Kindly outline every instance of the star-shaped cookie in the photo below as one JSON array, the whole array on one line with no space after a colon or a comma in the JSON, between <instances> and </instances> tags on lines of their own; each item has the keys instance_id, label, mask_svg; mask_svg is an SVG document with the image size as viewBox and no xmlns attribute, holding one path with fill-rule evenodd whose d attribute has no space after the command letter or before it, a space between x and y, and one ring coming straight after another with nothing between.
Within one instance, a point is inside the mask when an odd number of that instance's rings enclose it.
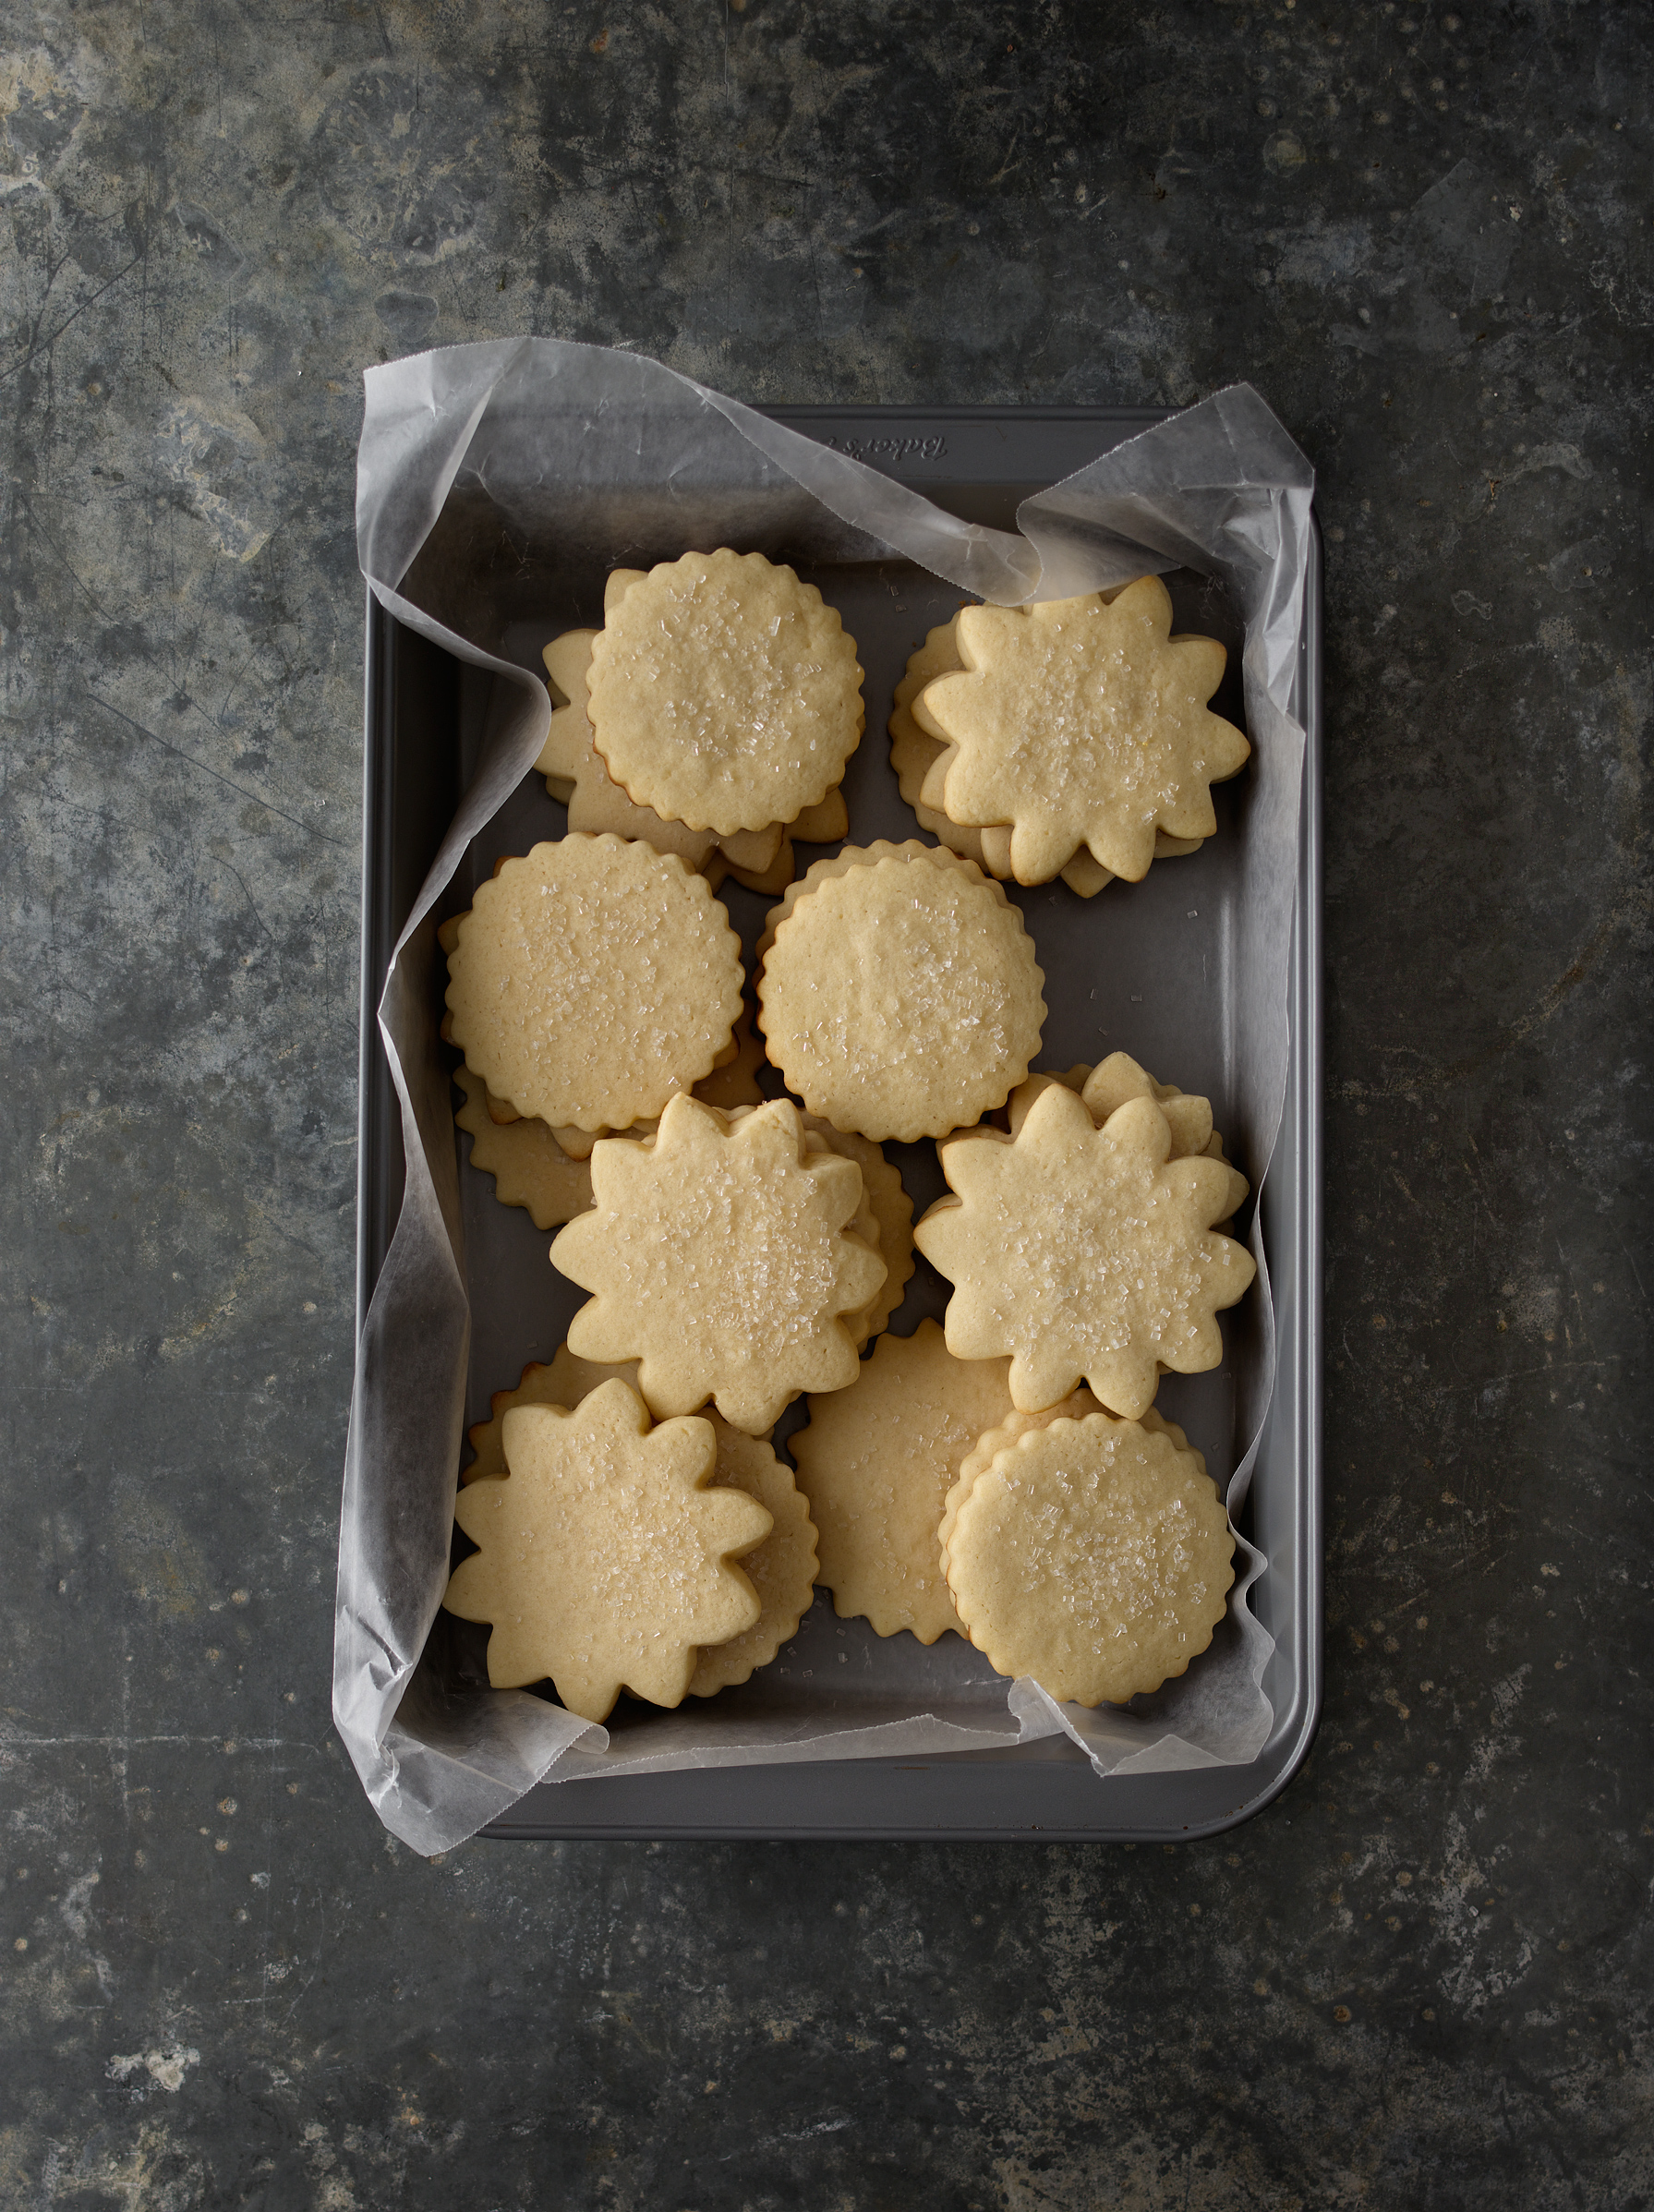
<instances>
[{"instance_id":1,"label":"star-shaped cookie","mask_svg":"<svg viewBox=\"0 0 1654 2212\"><path fill-rule=\"evenodd\" d=\"M464 1065L455 1071L454 1081L465 1094L465 1104L454 1114L455 1126L472 1136L471 1166L495 1178L496 1196L501 1203L526 1208L537 1227L545 1230L570 1220L592 1203L589 1167L565 1152L548 1125L538 1118L514 1116L504 1125L489 1113L486 1084Z\"/></svg>"},{"instance_id":2,"label":"star-shaped cookie","mask_svg":"<svg viewBox=\"0 0 1654 2212\"><path fill-rule=\"evenodd\" d=\"M811 1153L797 1108L790 1100L769 1102L735 1119L682 1094L668 1105L653 1141L605 1140L591 1154L595 1206L564 1227L550 1250L554 1265L596 1296L573 1318L568 1343L582 1359L639 1362L639 1388L657 1415L687 1413L712 1398L727 1420L754 1433L767 1432L794 1394L840 1389L855 1378L859 1359L846 1319L870 1305L886 1275L885 1263L846 1227L863 1199L860 1168L829 1152Z\"/></svg>"},{"instance_id":3,"label":"star-shaped cookie","mask_svg":"<svg viewBox=\"0 0 1654 2212\"><path fill-rule=\"evenodd\" d=\"M1129 880L1140 880L1154 857L1157 828L1177 839L1204 839L1216 829L1209 786L1238 771L1250 751L1244 735L1206 706L1222 677L1227 653L1215 639L1170 635L1171 598L1158 577L1143 577L1110 599L1095 593L1016 610L985 606L962 609L955 625L961 670L932 680L914 705L915 719L955 750L934 765L923 786L925 800L962 824L1010 827L1009 860L1020 883L1049 881L1085 847L1099 866Z\"/></svg>"},{"instance_id":4,"label":"star-shaped cookie","mask_svg":"<svg viewBox=\"0 0 1654 2212\"><path fill-rule=\"evenodd\" d=\"M1117 1050L1094 1069L1081 1064L1060 1075L1034 1070L1006 1101L1010 1134L1016 1136L1037 1097L1056 1082L1081 1094L1099 1128L1119 1106L1135 1097L1153 1097L1166 1118L1171 1137L1171 1158L1176 1159L1200 1154L1217 1161L1228 1167L1229 1186L1225 1210L1214 1226L1225 1227L1250 1191L1247 1179L1227 1162L1221 1135L1213 1128L1210 1100L1183 1093L1176 1086L1157 1082L1127 1053Z\"/></svg>"},{"instance_id":5,"label":"star-shaped cookie","mask_svg":"<svg viewBox=\"0 0 1654 2212\"><path fill-rule=\"evenodd\" d=\"M943 1172L957 1195L939 1201L914 1229L917 1247L956 1287L946 1315L948 1348L961 1359L1011 1356L1010 1388L1017 1409L1034 1413L1054 1405L1085 1381L1104 1406L1136 1420L1153 1404L1160 1365L1178 1372L1200 1372L1221 1362L1222 1342L1215 1313L1237 1301L1252 1280L1256 1264L1241 1244L1211 1230L1229 1203L1230 1171L1222 1162L1202 1157L1173 1160L1167 1118L1152 1096L1129 1099L1099 1130L1083 1101L1058 1082L1038 1095L1015 1138L980 1131L940 1147Z\"/></svg>"}]
</instances>

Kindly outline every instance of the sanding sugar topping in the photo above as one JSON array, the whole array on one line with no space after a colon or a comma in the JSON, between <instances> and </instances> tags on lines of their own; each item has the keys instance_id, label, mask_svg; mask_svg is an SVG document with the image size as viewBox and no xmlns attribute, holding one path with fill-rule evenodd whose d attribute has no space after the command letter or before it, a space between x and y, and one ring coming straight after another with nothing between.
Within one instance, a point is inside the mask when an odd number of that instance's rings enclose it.
<instances>
[{"instance_id":1,"label":"sanding sugar topping","mask_svg":"<svg viewBox=\"0 0 1654 2212\"><path fill-rule=\"evenodd\" d=\"M1105 605L1097 594L1028 610L964 609L958 632L965 671L940 678L924 692L925 709L958 748L947 770L947 809L960 821L1013 825L1012 853L1024 881L1055 873L1079 847L1086 844L1103 864L1135 879L1149 865L1156 826L1178 836L1205 836L1214 828L1208 786L1238 768L1249 748L1237 730L1206 707L1225 662L1223 648L1208 638L1169 638L1170 600L1159 580L1147 577Z\"/></svg>"},{"instance_id":2,"label":"sanding sugar topping","mask_svg":"<svg viewBox=\"0 0 1654 2212\"><path fill-rule=\"evenodd\" d=\"M960 1505L950 1545L949 1573L954 1597L976 1640L1002 1672L1032 1674L1056 1694L1093 1703L1155 1687L1207 1645L1232 1580L1232 1541L1218 1493L1191 1454L1130 1422L1098 1414L1030 1432L1000 1452Z\"/></svg>"},{"instance_id":3,"label":"sanding sugar topping","mask_svg":"<svg viewBox=\"0 0 1654 2212\"><path fill-rule=\"evenodd\" d=\"M729 1039L741 1004L740 945L705 881L676 858L617 838L572 835L510 862L477 891L475 907L461 920L447 996L454 1041L497 1096L553 1126L624 1127L658 1114L669 1096L704 1077Z\"/></svg>"},{"instance_id":4,"label":"sanding sugar topping","mask_svg":"<svg viewBox=\"0 0 1654 2212\"><path fill-rule=\"evenodd\" d=\"M661 565L629 587L597 640L587 681L594 740L613 776L636 800L677 819L726 832L791 819L836 784L859 736L861 670L836 611L786 567L725 550Z\"/></svg>"},{"instance_id":5,"label":"sanding sugar topping","mask_svg":"<svg viewBox=\"0 0 1654 2212\"><path fill-rule=\"evenodd\" d=\"M596 1207L563 1231L552 1251L556 1266L598 1296L576 1319L569 1340L586 1358L640 1359L643 1393L657 1408L683 1409L714 1396L721 1412L742 1428L767 1428L794 1390L837 1386L854 1373L855 1352L839 1318L867 1305L884 1279L884 1261L846 1231L863 1200L862 1174L853 1163L827 1153L805 1154L797 1109L779 1101L731 1123L712 1108L681 1098L670 1106L654 1142L600 1142L591 1156Z\"/></svg>"},{"instance_id":6,"label":"sanding sugar topping","mask_svg":"<svg viewBox=\"0 0 1654 2212\"><path fill-rule=\"evenodd\" d=\"M887 858L827 878L797 900L766 956L759 991L770 1055L814 1111L850 1130L908 1141L972 1125L1003 1101L1036 1051L1044 1009L1033 948L1018 912L996 890L958 865Z\"/></svg>"},{"instance_id":7,"label":"sanding sugar topping","mask_svg":"<svg viewBox=\"0 0 1654 2212\"><path fill-rule=\"evenodd\" d=\"M515 1407L504 1416L503 1445L509 1476L481 1480L460 1492L455 1517L481 1551L456 1569L445 1602L463 1617L493 1623L489 1653L490 1679L499 1686L533 1682L549 1674L567 1706L590 1719L603 1718L622 1683L659 1703L676 1704L687 1686L696 1647L750 1628L758 1615L752 1587L724 1565L730 1554L750 1549L768 1532L772 1517L754 1497L706 1485L714 1459L713 1432L705 1421L667 1422L652 1430L635 1393L619 1380L605 1384L573 1411L544 1406Z\"/></svg>"},{"instance_id":8,"label":"sanding sugar topping","mask_svg":"<svg viewBox=\"0 0 1654 2212\"><path fill-rule=\"evenodd\" d=\"M1006 1281L993 1292L993 1311L1009 1326L1024 1316L1031 1327L1087 1331L1099 1349L1120 1349L1140 1335L1160 1350L1181 1350L1198 1333L1190 1317L1204 1280L1198 1233L1152 1162L1129 1154L1113 1158L1100 1155L1098 1171L1082 1187L1020 1177L985 1199L983 1232L1004 1256Z\"/></svg>"},{"instance_id":9,"label":"sanding sugar topping","mask_svg":"<svg viewBox=\"0 0 1654 2212\"><path fill-rule=\"evenodd\" d=\"M1014 1142L987 1136L958 1141L944 1150L944 1171L964 1203L935 1208L914 1233L920 1248L957 1287L948 1313L948 1343L965 1356L1016 1355L1012 1384L1019 1407L1033 1412L1068 1394L1083 1375L1105 1404L1137 1417L1153 1400L1157 1363L1181 1372L1200 1372L1222 1357L1214 1311L1235 1301L1251 1279L1255 1264L1240 1245L1208 1229L1227 1196L1228 1171L1209 1159L1168 1161L1169 1131L1153 1100L1133 1100L1098 1131L1081 1100L1058 1084L1039 1095Z\"/></svg>"}]
</instances>

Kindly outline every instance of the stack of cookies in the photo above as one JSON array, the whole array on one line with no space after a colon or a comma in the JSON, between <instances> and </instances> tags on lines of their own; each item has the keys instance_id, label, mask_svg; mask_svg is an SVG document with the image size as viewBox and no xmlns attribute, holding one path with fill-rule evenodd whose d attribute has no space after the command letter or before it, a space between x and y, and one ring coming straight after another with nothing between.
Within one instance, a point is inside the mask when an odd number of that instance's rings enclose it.
<instances>
[{"instance_id":1,"label":"stack of cookies","mask_svg":"<svg viewBox=\"0 0 1654 2212\"><path fill-rule=\"evenodd\" d=\"M1210 784L1242 765L1247 741L1206 707L1224 668L1220 645L1170 635L1170 602L1159 580L1026 610L968 607L912 659L891 718L892 766L932 842L851 844L839 781L864 727L855 643L816 590L759 555L722 550L609 577L603 630L565 634L545 652L557 705L538 768L568 809L568 834L503 864L441 935L471 1165L555 1237L551 1263L589 1293L556 1358L497 1396L463 1475L455 1518L479 1549L453 1573L449 1609L490 1626L489 1675L498 1686L549 1681L570 1710L601 1721L622 1689L666 1707L746 1679L793 1634L818 1580L880 1635L966 1633L996 1668L1089 1705L1154 1688L1207 1645L1233 1577L1227 1517L1199 1454L1153 1409L1159 1373L1210 1369L1223 1355L1215 1313L1244 1294L1254 1266L1225 1225L1247 1194L1201 1101L1158 1083L1124 1055L1057 1076L1031 1072L1047 1009L1033 942L1003 885L1063 878L1083 897L1214 832ZM935 1140L950 1192L918 1224L884 1143ZM945 1323L890 1336L915 1247L955 1286ZM726 877L775 896L752 983L717 888ZM767 1441L786 1406L803 1395L810 1420L793 1440L798 1482ZM841 844L795 878L794 841Z\"/></svg>"},{"instance_id":2,"label":"stack of cookies","mask_svg":"<svg viewBox=\"0 0 1654 2212\"><path fill-rule=\"evenodd\" d=\"M1160 578L1149 575L1115 593L1095 593L1017 610L972 606L929 634L897 690L889 732L901 793L925 828L999 877L1032 886L1059 876L1087 898L1117 876L1139 881L1154 859L1193 852L1216 829L1210 786L1239 771L1250 750L1243 734L1207 706L1225 671L1226 649L1214 639L1171 635L1172 602Z\"/></svg>"}]
</instances>

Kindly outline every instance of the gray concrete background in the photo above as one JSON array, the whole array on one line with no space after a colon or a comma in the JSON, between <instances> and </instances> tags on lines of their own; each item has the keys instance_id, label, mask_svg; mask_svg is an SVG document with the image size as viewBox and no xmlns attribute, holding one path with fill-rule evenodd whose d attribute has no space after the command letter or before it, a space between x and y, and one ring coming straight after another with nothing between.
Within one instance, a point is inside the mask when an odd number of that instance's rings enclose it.
<instances>
[{"instance_id":1,"label":"gray concrete background","mask_svg":"<svg viewBox=\"0 0 1654 2212\"><path fill-rule=\"evenodd\" d=\"M1647 858L1649 15L1635 6L997 5L268 6L12 4L3 64L5 259L3 1362L10 1496L5 1540L0 2203L34 2206L867 2207L1637 2207L1650 2202L1648 1324ZM1250 376L1317 462L1329 553L1330 1687L1319 1748L1288 1795L1246 1829L1186 1849L473 1846L425 1866L385 1838L330 1735L327 1693L335 1514L350 1365L361 616L350 504L362 365L422 344L527 331L633 344L750 400L1183 402Z\"/></svg>"}]
</instances>

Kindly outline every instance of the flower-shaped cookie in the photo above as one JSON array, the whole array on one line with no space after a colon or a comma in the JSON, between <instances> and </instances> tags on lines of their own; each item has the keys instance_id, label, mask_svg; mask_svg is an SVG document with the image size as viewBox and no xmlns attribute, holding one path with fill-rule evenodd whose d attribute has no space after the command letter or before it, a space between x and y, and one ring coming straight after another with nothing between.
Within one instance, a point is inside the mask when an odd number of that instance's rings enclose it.
<instances>
[{"instance_id":1,"label":"flower-shaped cookie","mask_svg":"<svg viewBox=\"0 0 1654 2212\"><path fill-rule=\"evenodd\" d=\"M1010 826L1009 860L1019 882L1048 881L1086 848L1099 866L1132 881L1141 877L1154 857L1157 828L1177 839L1203 839L1216 829L1209 786L1237 772L1250 752L1244 735L1206 706L1223 675L1226 649L1214 639L1170 636L1171 599L1160 579L1145 576L1107 601L1098 593L1016 610L985 606L962 609L955 627L961 671L932 680L915 705L915 719L955 748L940 777L945 811L956 823ZM930 804L943 764L939 759L926 779L924 794Z\"/></svg>"},{"instance_id":2,"label":"flower-shaped cookie","mask_svg":"<svg viewBox=\"0 0 1654 2212\"><path fill-rule=\"evenodd\" d=\"M594 742L610 774L636 804L701 831L762 830L824 802L859 741L863 720L856 650L837 612L787 566L724 550L661 564L606 596L605 626L594 641L586 682Z\"/></svg>"},{"instance_id":3,"label":"flower-shaped cookie","mask_svg":"<svg viewBox=\"0 0 1654 2212\"><path fill-rule=\"evenodd\" d=\"M576 1359L565 1343L560 1346L549 1363L530 1362L524 1368L516 1388L491 1393L489 1420L471 1426L466 1433L476 1457L460 1473L462 1486L489 1476L503 1477L507 1470L503 1441L504 1418L514 1407L549 1405L571 1410L607 1381L619 1379L636 1388L635 1364L602 1364Z\"/></svg>"},{"instance_id":4,"label":"flower-shaped cookie","mask_svg":"<svg viewBox=\"0 0 1654 2212\"><path fill-rule=\"evenodd\" d=\"M1153 1097L1165 1117L1170 1133L1172 1160L1201 1154L1228 1166L1229 1185L1225 1205L1216 1226L1225 1226L1250 1193L1249 1180L1227 1162L1221 1135L1213 1129L1211 1105L1205 1097L1183 1094L1177 1086L1157 1082L1128 1054L1117 1050L1093 1070L1081 1063L1061 1076L1035 1070L1012 1093L1007 1104L1010 1134L1016 1136L1037 1097L1057 1082L1081 1096L1099 1128L1119 1106L1135 1097Z\"/></svg>"},{"instance_id":5,"label":"flower-shaped cookie","mask_svg":"<svg viewBox=\"0 0 1654 2212\"><path fill-rule=\"evenodd\" d=\"M775 1523L768 1536L742 1556L742 1569L758 1595L761 1610L756 1625L716 1645L703 1646L689 1684L690 1695L706 1696L745 1680L791 1638L812 1601L815 1576L815 1530L790 1469L763 1440L734 1428L714 1412L700 1416L709 1421L716 1441L715 1486L747 1493L770 1513ZM572 1409L610 1379L635 1384L635 1365L612 1366L579 1360L564 1343L547 1364L529 1363L515 1390L493 1393L490 1420L468 1431L477 1458L460 1476L462 1485L507 1472L503 1443L504 1418L516 1406L553 1405Z\"/></svg>"},{"instance_id":6,"label":"flower-shaped cookie","mask_svg":"<svg viewBox=\"0 0 1654 2212\"><path fill-rule=\"evenodd\" d=\"M690 1686L701 1646L717 1644L756 1626L761 1604L751 1582L733 1563L771 1533L772 1516L741 1491L709 1488L715 1463L715 1432L705 1420L673 1420L653 1427L637 1394L619 1379L605 1383L574 1409L525 1404L506 1412L502 1434L508 1476L483 1478L459 1491L454 1513L462 1530L482 1548L455 1569L443 1603L462 1618L491 1623L488 1670L495 1686L522 1686L549 1677L567 1709L594 1722L606 1719L622 1687L660 1706L677 1706Z\"/></svg>"},{"instance_id":7,"label":"flower-shaped cookie","mask_svg":"<svg viewBox=\"0 0 1654 2212\"><path fill-rule=\"evenodd\" d=\"M815 864L770 918L758 987L761 1025L770 1058L808 1106L840 1129L906 1142L972 1125L1026 1075L1044 1015L1043 976L1020 913L996 882L949 851L912 841L851 848Z\"/></svg>"},{"instance_id":8,"label":"flower-shaped cookie","mask_svg":"<svg viewBox=\"0 0 1654 2212\"><path fill-rule=\"evenodd\" d=\"M596 1297L574 1316L568 1343L582 1359L639 1362L639 1389L657 1415L689 1412L712 1398L726 1420L755 1433L768 1431L794 1394L843 1388L858 1372L857 1352L845 1319L870 1305L885 1276L885 1263L846 1227L863 1198L860 1168L828 1152L810 1153L797 1108L791 1101L772 1101L735 1119L682 1095L668 1106L653 1141L606 1140L591 1154L595 1207L565 1227L551 1248L553 1264Z\"/></svg>"},{"instance_id":9,"label":"flower-shaped cookie","mask_svg":"<svg viewBox=\"0 0 1654 2212\"><path fill-rule=\"evenodd\" d=\"M491 1093L524 1115L580 1129L623 1128L658 1114L668 1098L706 1076L729 1046L742 998L742 971L739 941L705 879L676 856L610 835L572 834L505 862L451 927L448 1033Z\"/></svg>"},{"instance_id":10,"label":"flower-shaped cookie","mask_svg":"<svg viewBox=\"0 0 1654 2212\"><path fill-rule=\"evenodd\" d=\"M948 1547L948 1587L971 1639L1002 1675L1032 1677L1056 1700L1093 1706L1155 1690L1208 1647L1233 1580L1233 1541L1223 1504L1195 1453L1179 1448L1174 1434L1094 1412L1082 1420L1059 1420L1006 1443L959 1506Z\"/></svg>"},{"instance_id":11,"label":"flower-shaped cookie","mask_svg":"<svg viewBox=\"0 0 1654 2212\"><path fill-rule=\"evenodd\" d=\"M914 1229L917 1247L956 1287L945 1318L948 1348L964 1360L1011 1354L1010 1388L1017 1409L1035 1413L1058 1402L1085 1380L1103 1405L1136 1420L1153 1404L1160 1365L1177 1372L1199 1372L1220 1363L1223 1347L1215 1313L1237 1301L1252 1280L1256 1265L1242 1245L1210 1229L1228 1205L1230 1169L1205 1157L1173 1160L1166 1117L1152 1097L1130 1098L1098 1130L1081 1098L1056 1082L1037 1097L1016 1138L981 1131L939 1148L944 1173L958 1196L939 1201Z\"/></svg>"},{"instance_id":12,"label":"flower-shaped cookie","mask_svg":"<svg viewBox=\"0 0 1654 2212\"><path fill-rule=\"evenodd\" d=\"M932 681L962 669L956 635L956 621L933 629L919 650L910 657L903 679L897 686L888 724L891 761L903 800L913 811L921 826L960 855L973 860L998 879L1013 875L1009 825L972 828L952 821L943 808L947 774L958 749L936 729L924 727L920 718L929 719L922 696ZM1082 847L1058 870L1064 881L1081 897L1093 897L1115 878ZM1201 839L1175 840L1157 829L1154 858L1197 851ZM926 785L936 794L936 805L925 803Z\"/></svg>"},{"instance_id":13,"label":"flower-shaped cookie","mask_svg":"<svg viewBox=\"0 0 1654 2212\"><path fill-rule=\"evenodd\" d=\"M952 822L946 813L924 803L922 790L929 772L945 753L951 757L952 748L947 742L925 731L913 712L927 684L961 668L952 621L931 629L923 645L910 657L904 675L896 687L888 724L891 767L897 775L901 799L913 810L920 826L960 855L986 867L980 830Z\"/></svg>"}]
</instances>

